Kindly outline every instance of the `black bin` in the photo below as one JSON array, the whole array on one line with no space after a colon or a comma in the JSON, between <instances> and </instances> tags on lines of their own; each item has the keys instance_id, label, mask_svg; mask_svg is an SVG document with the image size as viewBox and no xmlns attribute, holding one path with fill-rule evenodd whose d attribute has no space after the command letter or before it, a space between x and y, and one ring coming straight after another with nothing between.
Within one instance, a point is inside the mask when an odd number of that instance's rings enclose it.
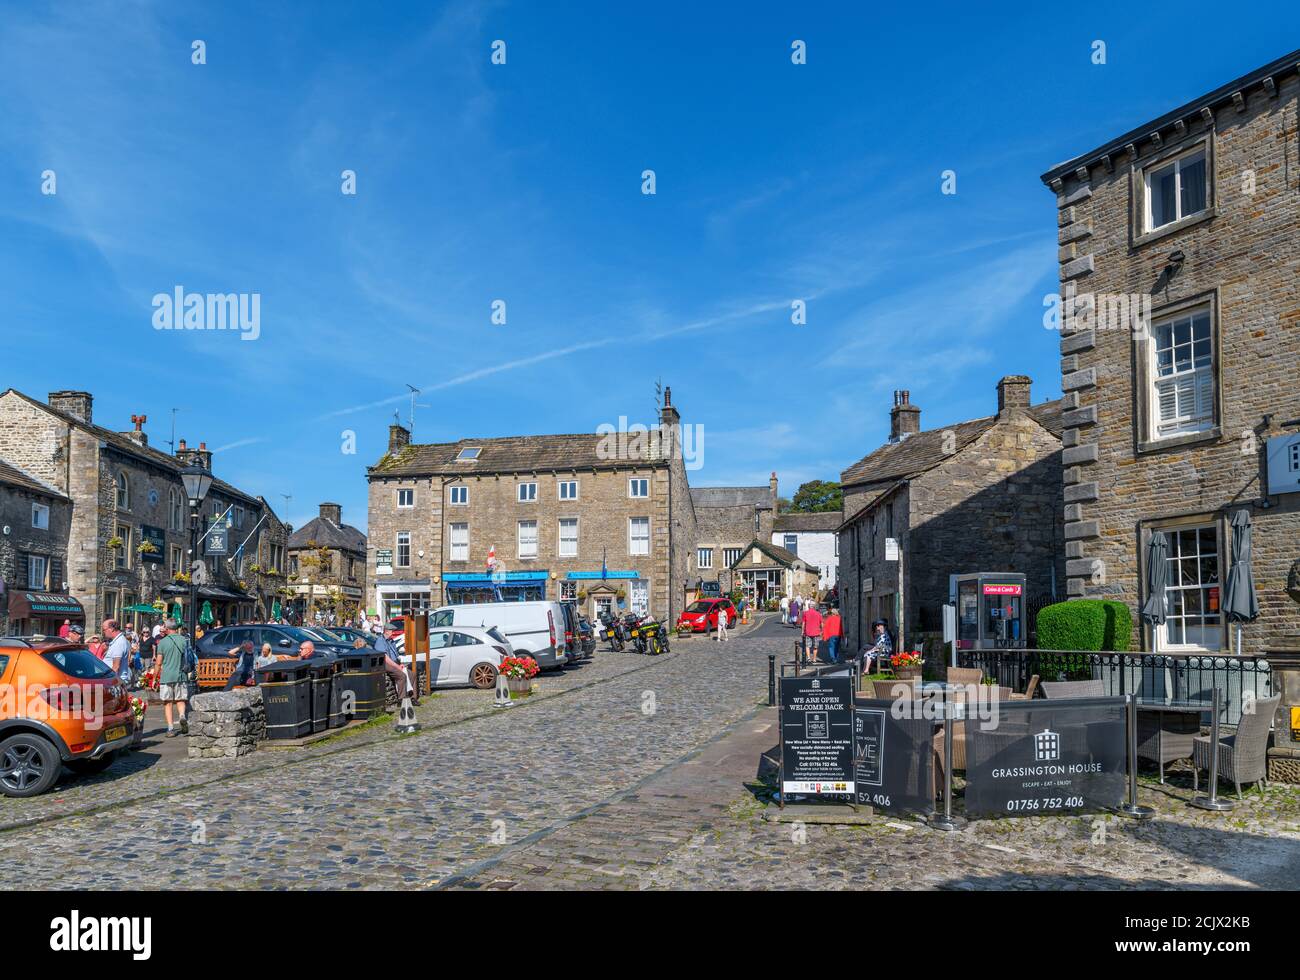
<instances>
[{"instance_id":1,"label":"black bin","mask_svg":"<svg viewBox=\"0 0 1300 980\"><path fill-rule=\"evenodd\" d=\"M255 669L256 679L263 693L268 739L294 739L309 735L312 730L310 661L284 660Z\"/></svg>"},{"instance_id":2,"label":"black bin","mask_svg":"<svg viewBox=\"0 0 1300 980\"><path fill-rule=\"evenodd\" d=\"M311 733L319 732L331 727L341 727L343 723L335 682L339 669L338 659L332 654L318 654L307 660L311 691Z\"/></svg>"},{"instance_id":3,"label":"black bin","mask_svg":"<svg viewBox=\"0 0 1300 980\"><path fill-rule=\"evenodd\" d=\"M335 686L340 692L339 701L341 711L346 718L364 720L384 713L386 701L386 677L384 665L384 655L372 649L366 648L339 652L335 655L339 666L338 672L335 676Z\"/></svg>"}]
</instances>

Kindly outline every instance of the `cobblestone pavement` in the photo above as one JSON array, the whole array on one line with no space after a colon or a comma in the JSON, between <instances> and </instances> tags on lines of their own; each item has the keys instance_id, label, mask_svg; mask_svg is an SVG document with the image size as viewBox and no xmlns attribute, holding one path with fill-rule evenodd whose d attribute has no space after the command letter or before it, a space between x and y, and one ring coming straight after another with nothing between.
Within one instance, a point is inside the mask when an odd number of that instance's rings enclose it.
<instances>
[{"instance_id":1,"label":"cobblestone pavement","mask_svg":"<svg viewBox=\"0 0 1300 980\"><path fill-rule=\"evenodd\" d=\"M0 804L0 887L418 888L519 889L939 888L944 889L1295 888L1300 879L1300 788L1275 785L1223 815L1189 808L1190 779L1175 773L1166 787L1144 779L1140 801L1158 809L1157 819L1142 823L1097 816L978 821L946 835L914 821L877 816L862 826L774 823L762 818L775 783L776 712L765 707L767 654L788 655L792 633L769 621L723 645L700 638L675 645L668 659L600 653L591 665L542 679L543 694L507 711L493 710L482 692L445 692L421 708L422 734L397 739L387 725L306 749L258 752L239 762L180 761L69 784L52 797Z\"/></svg>"},{"instance_id":2,"label":"cobblestone pavement","mask_svg":"<svg viewBox=\"0 0 1300 980\"><path fill-rule=\"evenodd\" d=\"M788 638L778 626L771 638L737 636L724 645L696 639L675 645L673 656L654 658L600 652L588 666L541 678L543 694L508 710L493 709L485 692L446 692L420 709L424 732L398 739L388 729L364 731L325 746L283 751L262 749L243 760L185 760L132 772L129 758L98 779L70 782L51 796L29 801L5 801L0 813L0 887L428 887L533 837L545 835L697 748L752 711L766 692L766 652L784 651Z\"/></svg>"}]
</instances>

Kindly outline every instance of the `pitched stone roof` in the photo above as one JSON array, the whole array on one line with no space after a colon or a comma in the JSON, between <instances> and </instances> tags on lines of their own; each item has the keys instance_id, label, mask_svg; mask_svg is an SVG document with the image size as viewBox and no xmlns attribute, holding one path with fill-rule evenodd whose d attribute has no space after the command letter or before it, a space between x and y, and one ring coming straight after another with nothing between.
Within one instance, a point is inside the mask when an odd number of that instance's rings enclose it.
<instances>
[{"instance_id":1,"label":"pitched stone roof","mask_svg":"<svg viewBox=\"0 0 1300 980\"><path fill-rule=\"evenodd\" d=\"M650 438L637 440L634 434L627 436L625 445L634 458L618 458L619 454L608 452L609 440L618 438L594 433L516 436L481 439L463 439L452 443L411 444L392 454L386 454L367 472L374 475L405 475L511 473L625 468L631 465L661 465L666 461L652 458ZM462 449L480 449L477 459L458 460Z\"/></svg>"},{"instance_id":2,"label":"pitched stone roof","mask_svg":"<svg viewBox=\"0 0 1300 980\"><path fill-rule=\"evenodd\" d=\"M313 542L319 547L363 552L367 551L367 536L356 528L347 524L340 525L322 517L317 517L295 530L288 538L287 546L290 550L310 547Z\"/></svg>"},{"instance_id":3,"label":"pitched stone roof","mask_svg":"<svg viewBox=\"0 0 1300 980\"><path fill-rule=\"evenodd\" d=\"M796 512L778 514L774 521L774 530L780 532L817 531L833 532L843 523L843 511L828 511L808 513Z\"/></svg>"},{"instance_id":4,"label":"pitched stone roof","mask_svg":"<svg viewBox=\"0 0 1300 980\"><path fill-rule=\"evenodd\" d=\"M770 485L760 487L711 487L691 488L690 492L693 504L697 508L749 507L756 507L760 509L770 509L773 505Z\"/></svg>"},{"instance_id":5,"label":"pitched stone roof","mask_svg":"<svg viewBox=\"0 0 1300 980\"><path fill-rule=\"evenodd\" d=\"M784 567L790 567L797 563L809 568L807 560L780 546L755 539L741 552L739 559L728 568L735 570L744 563L745 557L750 551L757 549L765 553L778 564Z\"/></svg>"},{"instance_id":6,"label":"pitched stone roof","mask_svg":"<svg viewBox=\"0 0 1300 980\"><path fill-rule=\"evenodd\" d=\"M0 459L0 483L5 484L45 496L68 500L66 496L37 478Z\"/></svg>"},{"instance_id":7,"label":"pitched stone roof","mask_svg":"<svg viewBox=\"0 0 1300 980\"><path fill-rule=\"evenodd\" d=\"M8 391L65 423L89 433L118 451L175 473L178 480L182 463L173 456L149 446L138 443L127 436L95 424L86 422L12 388ZM249 503L257 504L257 498L214 476L212 486L225 495L234 497Z\"/></svg>"},{"instance_id":8,"label":"pitched stone roof","mask_svg":"<svg viewBox=\"0 0 1300 980\"><path fill-rule=\"evenodd\" d=\"M995 425L999 417L995 415L939 428L918 432L896 443L887 443L842 472L840 481L844 485L870 483L908 478L934 467L950 456L945 450L945 434L951 432L955 440L952 450L961 451ZM1063 430L1062 415L1065 409L1064 398L1032 406L1027 413L1059 439Z\"/></svg>"}]
</instances>

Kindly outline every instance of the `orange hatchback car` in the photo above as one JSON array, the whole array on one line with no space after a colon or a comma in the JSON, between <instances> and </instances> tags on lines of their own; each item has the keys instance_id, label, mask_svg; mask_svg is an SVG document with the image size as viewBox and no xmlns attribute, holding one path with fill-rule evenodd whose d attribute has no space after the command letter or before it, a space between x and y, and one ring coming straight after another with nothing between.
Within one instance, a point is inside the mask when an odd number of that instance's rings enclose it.
<instances>
[{"instance_id":1,"label":"orange hatchback car","mask_svg":"<svg viewBox=\"0 0 1300 980\"><path fill-rule=\"evenodd\" d=\"M55 639L0 637L0 794L13 797L32 797L53 787L64 763L75 772L94 773L109 767L118 752L140 741L126 687L107 665L81 645Z\"/></svg>"}]
</instances>

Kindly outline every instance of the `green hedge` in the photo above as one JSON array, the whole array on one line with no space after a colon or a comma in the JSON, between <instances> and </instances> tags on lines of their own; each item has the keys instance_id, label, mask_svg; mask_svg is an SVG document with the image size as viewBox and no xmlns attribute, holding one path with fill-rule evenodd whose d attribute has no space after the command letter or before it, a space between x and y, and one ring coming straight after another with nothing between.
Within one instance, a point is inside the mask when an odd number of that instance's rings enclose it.
<instances>
[{"instance_id":1,"label":"green hedge","mask_svg":"<svg viewBox=\"0 0 1300 980\"><path fill-rule=\"evenodd\" d=\"M1059 650L1127 652L1132 631L1132 616L1128 606L1124 603L1112 600L1080 599L1047 606L1040 610L1037 617L1037 644L1040 649Z\"/></svg>"}]
</instances>

